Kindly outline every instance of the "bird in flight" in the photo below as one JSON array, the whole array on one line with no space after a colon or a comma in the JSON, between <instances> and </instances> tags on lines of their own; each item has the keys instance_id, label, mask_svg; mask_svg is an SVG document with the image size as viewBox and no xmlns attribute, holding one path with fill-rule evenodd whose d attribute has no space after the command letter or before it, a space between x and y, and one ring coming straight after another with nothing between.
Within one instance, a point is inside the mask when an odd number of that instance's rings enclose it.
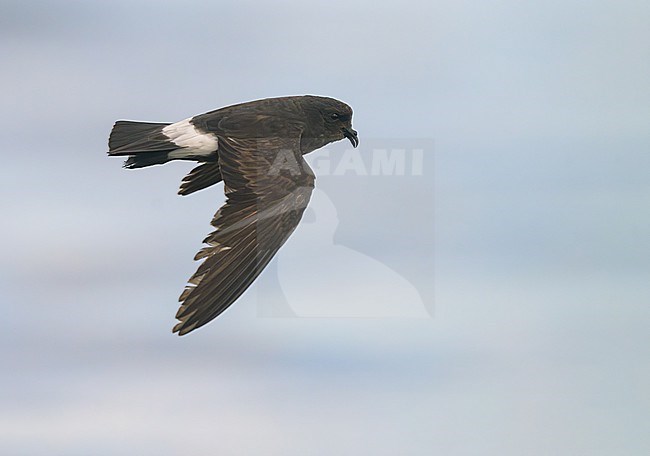
<instances>
[{"instance_id":1,"label":"bird in flight","mask_svg":"<svg viewBox=\"0 0 650 456\"><path fill-rule=\"evenodd\" d=\"M351 127L352 109L346 104L333 98L314 96L292 96L265 99L229 106L173 123L156 123L119 120L115 123L109 137L109 156L125 156L124 168L132 169L167 163L173 160L187 160L201 163L182 180L179 195L187 195L223 181L226 202L215 214L211 223L215 230L204 239L205 246L196 254L195 260L203 260L178 299L181 303L172 332L184 335L210 322L232 304L253 282L296 228L309 201L314 187L315 175L302 156L332 142L347 138L355 148L359 143L357 132Z\"/></svg>"}]
</instances>

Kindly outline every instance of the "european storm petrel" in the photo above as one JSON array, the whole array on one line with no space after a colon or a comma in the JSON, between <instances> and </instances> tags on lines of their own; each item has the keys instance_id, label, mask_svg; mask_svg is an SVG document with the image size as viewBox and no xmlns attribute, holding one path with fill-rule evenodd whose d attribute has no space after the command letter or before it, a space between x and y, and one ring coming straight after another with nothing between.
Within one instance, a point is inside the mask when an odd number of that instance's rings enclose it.
<instances>
[{"instance_id":1,"label":"european storm petrel","mask_svg":"<svg viewBox=\"0 0 650 456\"><path fill-rule=\"evenodd\" d=\"M201 162L183 180L178 194L187 195L224 180L226 201L210 222L216 229L203 241L207 245L198 252L194 259L203 261L179 298L181 305L176 315L179 321L172 330L181 336L210 322L225 310L249 287L296 228L308 203L314 187L315 175L302 156L335 141L348 138L355 148L358 144L357 132L351 127L352 110L347 104L331 98L314 96L293 96L259 100L226 107L174 123L160 123L121 121L115 123L109 138L109 156L128 156L123 167L131 169L166 163L173 160L187 160Z\"/></svg>"}]
</instances>

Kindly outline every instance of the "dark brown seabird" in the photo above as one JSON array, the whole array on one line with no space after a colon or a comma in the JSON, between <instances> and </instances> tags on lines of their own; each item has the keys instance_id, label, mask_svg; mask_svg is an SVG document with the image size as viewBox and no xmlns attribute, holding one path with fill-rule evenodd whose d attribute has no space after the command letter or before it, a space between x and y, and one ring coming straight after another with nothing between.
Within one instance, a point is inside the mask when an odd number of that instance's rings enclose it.
<instances>
[{"instance_id":1,"label":"dark brown seabird","mask_svg":"<svg viewBox=\"0 0 650 456\"><path fill-rule=\"evenodd\" d=\"M222 313L249 287L296 228L309 201L314 187L315 175L302 156L335 141L347 138L355 148L358 144L357 132L351 126L352 110L347 104L332 98L313 96L292 96L259 100L226 107L174 123L117 121L110 134L108 155L113 156L128 156L123 167L131 169L166 163L173 160L188 160L202 163L183 178L179 194L187 195L222 181L227 201L214 216L211 223L216 229L203 240L207 245L197 253L194 260L203 260L179 298L181 305L176 315L179 321L172 331L184 335L206 324Z\"/></svg>"}]
</instances>

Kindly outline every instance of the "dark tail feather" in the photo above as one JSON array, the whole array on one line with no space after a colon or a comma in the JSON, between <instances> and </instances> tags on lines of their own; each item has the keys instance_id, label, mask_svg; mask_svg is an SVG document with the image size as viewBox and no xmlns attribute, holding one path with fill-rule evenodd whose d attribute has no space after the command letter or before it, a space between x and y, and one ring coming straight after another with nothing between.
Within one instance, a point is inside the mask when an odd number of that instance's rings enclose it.
<instances>
[{"instance_id":1,"label":"dark tail feather","mask_svg":"<svg viewBox=\"0 0 650 456\"><path fill-rule=\"evenodd\" d=\"M163 134L162 130L169 123L158 123L127 121L117 121L113 127L109 139L109 156L129 156L124 164L125 168L139 168L169 162L168 153L179 148Z\"/></svg>"},{"instance_id":2,"label":"dark tail feather","mask_svg":"<svg viewBox=\"0 0 650 456\"><path fill-rule=\"evenodd\" d=\"M190 173L184 177L178 193L181 195L188 195L199 190L206 188L221 181L222 178L218 161L204 163L192 169Z\"/></svg>"},{"instance_id":3,"label":"dark tail feather","mask_svg":"<svg viewBox=\"0 0 650 456\"><path fill-rule=\"evenodd\" d=\"M132 169L145 167L158 164L163 164L171 160L168 157L168 152L142 152L135 155L129 156L127 160L123 163L124 168Z\"/></svg>"},{"instance_id":4,"label":"dark tail feather","mask_svg":"<svg viewBox=\"0 0 650 456\"><path fill-rule=\"evenodd\" d=\"M170 123L159 123L128 121L117 121L114 125L109 138L109 155L128 155L128 151L157 151L178 148L174 144L169 141L167 137L162 134L162 129Z\"/></svg>"}]
</instances>

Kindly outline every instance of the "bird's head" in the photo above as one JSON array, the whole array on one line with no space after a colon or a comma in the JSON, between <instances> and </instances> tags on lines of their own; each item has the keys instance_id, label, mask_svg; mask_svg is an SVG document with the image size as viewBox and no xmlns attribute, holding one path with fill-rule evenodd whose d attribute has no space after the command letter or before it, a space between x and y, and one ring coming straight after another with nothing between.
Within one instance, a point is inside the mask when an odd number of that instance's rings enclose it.
<instances>
[{"instance_id":1,"label":"bird's head","mask_svg":"<svg viewBox=\"0 0 650 456\"><path fill-rule=\"evenodd\" d=\"M306 105L305 109L308 113L311 123L319 126L311 132L310 136L318 137L322 139L323 145L332 142L347 138L356 149L359 143L357 132L352 127L352 118L353 112L350 106L338 100L332 98L311 96L305 96Z\"/></svg>"}]
</instances>

